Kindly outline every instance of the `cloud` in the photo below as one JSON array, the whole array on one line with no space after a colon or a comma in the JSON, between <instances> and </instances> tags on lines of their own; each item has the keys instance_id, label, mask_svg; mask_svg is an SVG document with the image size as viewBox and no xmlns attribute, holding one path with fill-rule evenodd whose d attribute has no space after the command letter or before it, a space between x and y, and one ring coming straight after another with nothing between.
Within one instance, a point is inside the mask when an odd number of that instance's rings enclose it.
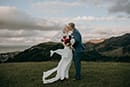
<instances>
[{"instance_id":1,"label":"cloud","mask_svg":"<svg viewBox=\"0 0 130 87\"><path fill-rule=\"evenodd\" d=\"M11 30L5 29L1 29L0 32L0 38L4 38L7 37L5 38L18 37L27 37L34 36L38 34L35 30L30 30L32 31L28 30Z\"/></svg>"},{"instance_id":2,"label":"cloud","mask_svg":"<svg viewBox=\"0 0 130 87\"><path fill-rule=\"evenodd\" d=\"M129 16L78 16L76 17L68 17L56 18L58 17L54 18L56 17L52 18L48 18L48 20L55 20L56 23L63 26L62 27L63 29L64 25L70 22L72 22L76 23L76 27L77 26L83 27L79 25L88 25L86 26L91 25L96 26L93 24L99 25L103 25L107 23L113 23L114 25L118 25L117 21L118 22L121 23L119 22L124 22L129 21ZM106 26L110 25L108 26L114 26L109 24Z\"/></svg>"},{"instance_id":3,"label":"cloud","mask_svg":"<svg viewBox=\"0 0 130 87\"><path fill-rule=\"evenodd\" d=\"M14 29L21 28L34 27L35 24L34 19L25 13L17 10L15 7L0 7L0 28L16 28Z\"/></svg>"},{"instance_id":4,"label":"cloud","mask_svg":"<svg viewBox=\"0 0 130 87\"><path fill-rule=\"evenodd\" d=\"M32 4L35 6L37 6L43 8L41 7L46 8L51 8L52 7L53 8L58 7L59 9L59 7L63 8L67 8L72 7L80 6L80 4L76 2L67 2L60 0L62 1L49 1L39 2Z\"/></svg>"},{"instance_id":5,"label":"cloud","mask_svg":"<svg viewBox=\"0 0 130 87\"><path fill-rule=\"evenodd\" d=\"M64 12L70 8L72 8L81 6L83 5L78 2L68 2L64 1L60 0L62 1L58 0L56 1L46 1L34 3L32 4L33 8L37 9L41 9L39 10L42 11L44 13L54 13L61 12L59 13Z\"/></svg>"},{"instance_id":6,"label":"cloud","mask_svg":"<svg viewBox=\"0 0 130 87\"><path fill-rule=\"evenodd\" d=\"M76 21L113 21L118 20L116 21L123 20L127 20L127 18L125 17L120 17L110 16L102 17L88 16L79 16L74 18L71 20Z\"/></svg>"},{"instance_id":7,"label":"cloud","mask_svg":"<svg viewBox=\"0 0 130 87\"><path fill-rule=\"evenodd\" d=\"M93 26L89 27L87 26L83 26L88 28L85 29L85 28L81 30L81 31L83 38L84 41L88 41L94 39L102 39L109 38L113 36L117 36L122 35L126 33L130 32L130 27L128 26L108 26L110 27L106 26Z\"/></svg>"},{"instance_id":8,"label":"cloud","mask_svg":"<svg viewBox=\"0 0 130 87\"><path fill-rule=\"evenodd\" d=\"M124 13L129 15L130 13L130 0L79 0L77 1L83 2L83 3L88 5L91 6L105 7L109 13Z\"/></svg>"},{"instance_id":9,"label":"cloud","mask_svg":"<svg viewBox=\"0 0 130 87\"><path fill-rule=\"evenodd\" d=\"M104 17L86 16L79 16L77 17L72 18L70 17L54 18L50 18L46 19L42 18L35 19L36 24L42 27L44 29L31 29L31 27L23 29L14 29L10 28L6 29L0 29L0 44L9 45L33 45L47 41L58 41L60 40L56 40L55 37L56 36L60 33L57 32L60 32L61 34L61 29L63 29L64 25L68 23L69 22L75 22L77 27L81 33L83 37L83 40L97 39L102 38L107 38L112 36L117 35L123 34L129 32L130 27L128 27L124 25L118 26L118 24L114 25L110 25L106 26L101 24L110 21L110 24L113 20L115 23L115 20L121 22L119 21L126 20L127 22L127 18L123 16L124 17L116 17L110 16ZM94 25L93 22L97 22L100 24L98 25ZM58 26L62 27L60 28L56 27ZM46 30L47 29L49 30Z\"/></svg>"},{"instance_id":10,"label":"cloud","mask_svg":"<svg viewBox=\"0 0 130 87\"><path fill-rule=\"evenodd\" d=\"M11 29L15 30L19 29L23 29L27 30L25 29L36 30L55 30L60 29L60 25L59 27L55 22L46 20L47 19L40 19L32 17L26 13L18 10L16 7L12 7L2 6L0 8L0 29Z\"/></svg>"},{"instance_id":11,"label":"cloud","mask_svg":"<svg viewBox=\"0 0 130 87\"><path fill-rule=\"evenodd\" d=\"M108 11L111 13L123 13L130 14L130 0L116 0L111 7L110 6Z\"/></svg>"},{"instance_id":12,"label":"cloud","mask_svg":"<svg viewBox=\"0 0 130 87\"><path fill-rule=\"evenodd\" d=\"M8 30L2 29L4 30L0 30L0 45L33 45L44 42L49 41L51 41L51 38L57 34L57 31L48 31L34 30L12 30L14 31L10 30Z\"/></svg>"},{"instance_id":13,"label":"cloud","mask_svg":"<svg viewBox=\"0 0 130 87\"><path fill-rule=\"evenodd\" d=\"M102 3L104 1L102 0L77 0L82 2L85 3L97 5Z\"/></svg>"},{"instance_id":14,"label":"cloud","mask_svg":"<svg viewBox=\"0 0 130 87\"><path fill-rule=\"evenodd\" d=\"M130 32L130 27L126 25L128 24L125 22L121 22L124 21L128 21L130 17L122 16L115 17L115 16L104 16L99 17L93 16L85 16L69 17L65 17L59 18L61 17L53 18L35 18L25 12L18 10L16 7L2 6L0 8L0 44L9 45L32 45L40 43L46 41L56 41L52 38L56 35L63 29L64 25L68 23L69 22L75 22L78 27L83 37L83 40L97 39L102 38L107 38L116 35L124 34L125 33ZM65 11L69 9L70 8L74 8L78 6L86 6L84 5L87 3L88 6L87 0L86 0L86 3L84 3L82 2L78 3L78 1L74 2L57 1L55 1L59 3L56 3L53 1L38 3L33 4L33 5L35 8L39 8L44 11L57 11L57 12L61 11ZM105 2L114 3L110 5L109 4L109 8L113 6L117 1L115 0L116 1L109 0L112 2L110 2L107 0L99 0L99 2L96 1L98 0L94 0L95 5L100 6L98 5L108 4ZM108 26L103 25L107 22L107 23L112 23L107 25ZM120 22L125 23L120 25L120 23L118 25L118 22ZM88 1L92 3L93 0L88 0ZM116 21L117 23L113 23Z\"/></svg>"},{"instance_id":15,"label":"cloud","mask_svg":"<svg viewBox=\"0 0 130 87\"><path fill-rule=\"evenodd\" d=\"M50 0L51 1L46 1L34 3L32 4L33 8L39 10L44 13L53 13L51 14L55 13L60 12L61 14L66 12L67 10L67 12L71 10L69 9L80 7L85 7L83 8L90 7L99 7L104 8L110 13L124 13L129 15L130 13L130 8L129 10L130 6L130 0L82 0L66 1L58 0L54 1Z\"/></svg>"}]
</instances>

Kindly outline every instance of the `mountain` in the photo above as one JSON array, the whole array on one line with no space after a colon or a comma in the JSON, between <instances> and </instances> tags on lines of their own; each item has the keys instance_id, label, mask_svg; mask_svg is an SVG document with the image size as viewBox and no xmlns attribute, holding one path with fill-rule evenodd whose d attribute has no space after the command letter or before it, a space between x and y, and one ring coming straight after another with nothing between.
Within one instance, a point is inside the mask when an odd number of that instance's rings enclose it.
<instances>
[{"instance_id":1,"label":"mountain","mask_svg":"<svg viewBox=\"0 0 130 87\"><path fill-rule=\"evenodd\" d=\"M60 43L48 42L44 43L41 43L37 45L30 47L32 48L27 49L22 52L21 52L15 56L14 62L15 61L46 61L52 59L52 57L48 57L50 56L50 50L62 49L63 47L64 46ZM54 60L55 59L60 59L60 56L55 54L53 57Z\"/></svg>"},{"instance_id":2,"label":"mountain","mask_svg":"<svg viewBox=\"0 0 130 87\"><path fill-rule=\"evenodd\" d=\"M84 54L82 58L82 60L91 61L111 61L130 62L130 33L128 33L121 36L116 37L112 37L103 41L99 43L93 43L92 41L85 43L84 42L85 47ZM50 50L62 49L63 47L64 46L60 43L48 42L44 43L41 43L37 45L31 47L20 52L4 53L0 54L0 61L3 62L14 62L31 61L40 61L55 60L60 59L60 56L58 54L54 54L54 56L53 57L49 57L50 53ZM3 60L5 61L2 61Z\"/></svg>"},{"instance_id":3,"label":"mountain","mask_svg":"<svg viewBox=\"0 0 130 87\"><path fill-rule=\"evenodd\" d=\"M106 39L101 38L103 39L93 39L89 41L88 42L96 44L101 43Z\"/></svg>"},{"instance_id":4,"label":"mountain","mask_svg":"<svg viewBox=\"0 0 130 87\"><path fill-rule=\"evenodd\" d=\"M107 56L121 57L124 56L130 56L130 34L128 33L122 36L117 37L113 37L109 39L107 39L103 42L98 44L98 46L96 48L98 51L99 52Z\"/></svg>"},{"instance_id":5,"label":"mountain","mask_svg":"<svg viewBox=\"0 0 130 87\"><path fill-rule=\"evenodd\" d=\"M102 56L104 57L102 58L107 58L107 60L120 61L130 61L130 33L126 33L128 34L125 34L121 36L116 37L112 37L103 41L103 42L97 44L91 43L89 42L85 44L88 46L88 52L94 51L97 52Z\"/></svg>"},{"instance_id":6,"label":"mountain","mask_svg":"<svg viewBox=\"0 0 130 87\"><path fill-rule=\"evenodd\" d=\"M98 44L98 49L97 47L98 51L102 51L100 52L105 51L109 51L114 50L119 48L123 48L130 45L130 34L128 33L122 36L117 37L113 37L109 39L104 40L104 42Z\"/></svg>"}]
</instances>

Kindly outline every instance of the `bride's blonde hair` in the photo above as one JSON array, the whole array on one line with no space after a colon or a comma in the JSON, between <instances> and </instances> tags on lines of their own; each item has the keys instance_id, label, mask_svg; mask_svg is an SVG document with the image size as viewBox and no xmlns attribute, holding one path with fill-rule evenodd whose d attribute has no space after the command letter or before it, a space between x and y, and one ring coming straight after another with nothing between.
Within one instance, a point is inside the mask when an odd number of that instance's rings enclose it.
<instances>
[{"instance_id":1,"label":"bride's blonde hair","mask_svg":"<svg viewBox=\"0 0 130 87\"><path fill-rule=\"evenodd\" d=\"M63 34L64 33L68 32L67 28L68 30L69 28L70 27L66 25L63 30Z\"/></svg>"}]
</instances>

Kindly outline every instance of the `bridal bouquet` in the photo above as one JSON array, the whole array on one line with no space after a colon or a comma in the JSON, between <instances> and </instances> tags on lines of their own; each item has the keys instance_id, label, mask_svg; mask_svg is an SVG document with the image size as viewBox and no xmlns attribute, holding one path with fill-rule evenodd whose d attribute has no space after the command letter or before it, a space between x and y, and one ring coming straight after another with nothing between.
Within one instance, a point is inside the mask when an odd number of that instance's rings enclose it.
<instances>
[{"instance_id":1,"label":"bridal bouquet","mask_svg":"<svg viewBox=\"0 0 130 87\"><path fill-rule=\"evenodd\" d=\"M75 41L73 35L72 37L71 33L67 33L69 34L64 34L61 40L65 46L69 46L70 48L74 48L72 47Z\"/></svg>"}]
</instances>

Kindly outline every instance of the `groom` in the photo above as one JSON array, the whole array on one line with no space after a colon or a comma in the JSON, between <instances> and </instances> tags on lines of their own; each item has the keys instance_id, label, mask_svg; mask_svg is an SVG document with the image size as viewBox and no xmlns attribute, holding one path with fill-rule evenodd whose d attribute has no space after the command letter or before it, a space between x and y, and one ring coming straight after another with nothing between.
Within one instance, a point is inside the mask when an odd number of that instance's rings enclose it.
<instances>
[{"instance_id":1,"label":"groom","mask_svg":"<svg viewBox=\"0 0 130 87\"><path fill-rule=\"evenodd\" d=\"M70 31L74 32L71 34L74 36L75 42L73 46L75 50L73 52L73 58L76 72L75 76L75 80L80 80L81 78L81 64L80 60L81 62L81 57L83 53L84 47L82 43L82 38L80 32L75 28L75 24L74 23L70 23L68 24Z\"/></svg>"}]
</instances>

